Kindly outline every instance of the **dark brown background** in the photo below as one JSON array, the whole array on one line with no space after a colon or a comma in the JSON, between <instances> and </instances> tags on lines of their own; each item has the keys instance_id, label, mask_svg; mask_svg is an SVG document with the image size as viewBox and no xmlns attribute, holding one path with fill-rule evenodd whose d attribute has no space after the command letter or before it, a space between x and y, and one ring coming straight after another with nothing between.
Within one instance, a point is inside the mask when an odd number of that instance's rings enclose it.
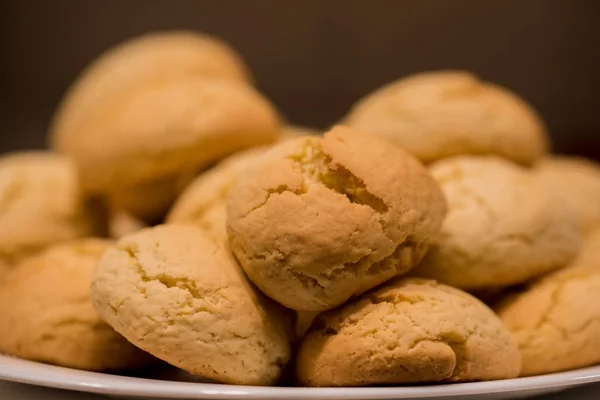
<instances>
[{"instance_id":1,"label":"dark brown background","mask_svg":"<svg viewBox=\"0 0 600 400\"><path fill-rule=\"evenodd\" d=\"M412 72L443 68L468 69L519 92L541 112L552 132L556 150L576 152L600 158L600 112L597 99L600 65L600 2L595 0L483 1L479 0L397 1L390 0L336 1L317 0L299 1L266 0L258 1L158 1L0 0L0 150L43 146L45 131L53 109L69 83L87 63L103 50L127 38L147 31L174 28L191 28L220 36L232 43L248 61L256 76L260 87L295 123L325 127L344 114L354 100L383 83Z\"/></svg>"}]
</instances>

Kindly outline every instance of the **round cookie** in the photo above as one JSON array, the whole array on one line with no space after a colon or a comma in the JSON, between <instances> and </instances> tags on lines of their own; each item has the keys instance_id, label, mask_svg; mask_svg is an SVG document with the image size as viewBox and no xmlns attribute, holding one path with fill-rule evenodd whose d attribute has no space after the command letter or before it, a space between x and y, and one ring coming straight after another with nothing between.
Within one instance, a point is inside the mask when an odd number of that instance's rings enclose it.
<instances>
[{"instance_id":1,"label":"round cookie","mask_svg":"<svg viewBox=\"0 0 600 400\"><path fill-rule=\"evenodd\" d=\"M89 65L67 91L54 117L51 128L52 138L59 148L62 141L73 135L78 135L85 126L85 121L90 113L94 113L96 108L114 100L120 93L129 91L141 85L151 85L175 77L202 76L243 81L249 80L249 72L241 58L229 45L214 37L189 31L166 31L147 34L129 40L108 50Z\"/></svg>"},{"instance_id":2,"label":"round cookie","mask_svg":"<svg viewBox=\"0 0 600 400\"><path fill-rule=\"evenodd\" d=\"M513 378L518 376L520 368L520 355L511 335L492 311L477 299L459 290L433 281L418 279L397 279L348 303L337 309L324 313L316 319L299 349L297 364L297 375L301 384L309 386L358 386L428 382L461 382Z\"/></svg>"},{"instance_id":3,"label":"round cookie","mask_svg":"<svg viewBox=\"0 0 600 400\"><path fill-rule=\"evenodd\" d=\"M12 264L22 258L57 243L81 237L99 235L105 232L105 221L101 206L95 202L82 198L77 180L77 172L73 163L63 156L48 152L33 151L10 154L0 157L0 242L0 259L6 263Z\"/></svg>"},{"instance_id":4,"label":"round cookie","mask_svg":"<svg viewBox=\"0 0 600 400\"><path fill-rule=\"evenodd\" d=\"M246 150L232 155L221 161L214 167L198 176L179 197L166 218L166 223L173 224L190 224L198 226L204 229L212 236L223 241L227 240L226 221L226 199L229 191L237 179L246 169L249 163L264 153L265 148L261 147Z\"/></svg>"},{"instance_id":5,"label":"round cookie","mask_svg":"<svg viewBox=\"0 0 600 400\"><path fill-rule=\"evenodd\" d=\"M551 188L565 197L573 206L577 214L581 231L584 235L596 228L600 228L600 165L593 161L578 157L556 156L546 158L539 163L536 170L540 178Z\"/></svg>"},{"instance_id":6,"label":"round cookie","mask_svg":"<svg viewBox=\"0 0 600 400\"><path fill-rule=\"evenodd\" d=\"M213 240L198 227L177 225L164 225L146 229L122 238L114 248L108 250L98 265L92 284L91 295L93 304L105 321L137 346L181 369L220 382L232 384L266 385L275 383L290 356L289 333L286 329L284 311L263 297L251 286L225 246Z\"/></svg>"},{"instance_id":7,"label":"round cookie","mask_svg":"<svg viewBox=\"0 0 600 400\"><path fill-rule=\"evenodd\" d=\"M533 164L547 152L548 144L546 128L534 109L515 94L506 89L488 82L481 81L474 75L467 72L440 71L415 74L386 85L357 102L345 118L346 124L361 130L386 137L426 163L453 156L465 154L483 155L494 154L525 165Z\"/></svg>"},{"instance_id":8,"label":"round cookie","mask_svg":"<svg viewBox=\"0 0 600 400\"><path fill-rule=\"evenodd\" d=\"M230 191L228 202L228 231L232 250L250 279L267 295L289 308L299 311L320 311L336 307L350 298L410 269L420 260L439 229L445 213L445 202L439 189L424 167L411 156L384 140L340 126L334 128L322 137L306 137L280 143L251 165Z\"/></svg>"},{"instance_id":9,"label":"round cookie","mask_svg":"<svg viewBox=\"0 0 600 400\"><path fill-rule=\"evenodd\" d=\"M597 306L600 302L600 271L588 269L567 269L548 276L531 286L528 290L513 296L499 307L497 311L502 321L511 332L518 344L522 357L522 376L528 376L563 371L600 363L600 310Z\"/></svg>"},{"instance_id":10,"label":"round cookie","mask_svg":"<svg viewBox=\"0 0 600 400\"><path fill-rule=\"evenodd\" d=\"M95 265L112 242L98 239L80 239L75 241L54 246L30 258L23 260L5 277L0 285L0 352L23 358L68 367L94 371L131 369L144 366L154 361L151 357L132 345L99 318L89 299L90 283Z\"/></svg>"},{"instance_id":11,"label":"round cookie","mask_svg":"<svg viewBox=\"0 0 600 400\"><path fill-rule=\"evenodd\" d=\"M567 265L577 254L580 239L575 216L566 202L546 188L530 171L510 162L497 157L464 156L440 161L431 166L430 171L441 187L448 203L448 213L436 243L413 272L415 275L435 279L455 287L472 290L518 284Z\"/></svg>"}]
</instances>

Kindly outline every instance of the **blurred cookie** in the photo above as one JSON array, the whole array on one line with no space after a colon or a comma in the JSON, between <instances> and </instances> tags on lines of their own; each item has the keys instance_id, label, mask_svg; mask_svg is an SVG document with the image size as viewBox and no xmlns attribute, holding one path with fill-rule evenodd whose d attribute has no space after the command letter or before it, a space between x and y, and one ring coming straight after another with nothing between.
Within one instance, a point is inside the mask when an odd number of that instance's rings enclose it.
<instances>
[{"instance_id":1,"label":"blurred cookie","mask_svg":"<svg viewBox=\"0 0 600 400\"><path fill-rule=\"evenodd\" d=\"M393 281L350 302L339 308L320 315L313 323L299 350L297 365L299 383L310 386L359 386L429 382L461 382L513 378L518 376L520 368L520 356L517 348L509 333L494 313L477 299L457 289L430 281L419 279L404 279Z\"/></svg>"},{"instance_id":2,"label":"blurred cookie","mask_svg":"<svg viewBox=\"0 0 600 400\"><path fill-rule=\"evenodd\" d=\"M202 228L219 240L227 241L226 220L226 199L230 189L234 184L236 180L247 168L249 163L263 154L266 148L260 147L237 153L221 161L214 167L198 176L179 197L166 218L166 222L170 224L192 224Z\"/></svg>"},{"instance_id":3,"label":"blurred cookie","mask_svg":"<svg viewBox=\"0 0 600 400\"><path fill-rule=\"evenodd\" d=\"M288 125L283 127L282 132L280 138L281 140L285 140L292 139L304 136L319 136L320 132L315 129L307 127L295 125Z\"/></svg>"},{"instance_id":4,"label":"blurred cookie","mask_svg":"<svg viewBox=\"0 0 600 400\"><path fill-rule=\"evenodd\" d=\"M119 239L122 237L138 231L148 226L147 224L134 216L121 209L114 208L110 213L108 228L110 237L114 239Z\"/></svg>"},{"instance_id":5,"label":"blurred cookie","mask_svg":"<svg viewBox=\"0 0 600 400\"><path fill-rule=\"evenodd\" d=\"M101 320L89 301L89 289L94 267L111 242L98 239L80 239L76 241L54 246L37 255L22 261L7 275L0 285L0 351L18 357L62 366L95 371L128 369L142 367L153 359L132 345Z\"/></svg>"},{"instance_id":6,"label":"blurred cookie","mask_svg":"<svg viewBox=\"0 0 600 400\"><path fill-rule=\"evenodd\" d=\"M299 311L320 311L336 307L350 298L412 268L421 258L436 235L445 214L445 202L439 189L424 167L413 157L384 140L343 127L335 127L323 137L305 137L280 143L253 163L230 190L228 202L228 231L232 250L249 277L264 293L289 308Z\"/></svg>"},{"instance_id":7,"label":"blurred cookie","mask_svg":"<svg viewBox=\"0 0 600 400\"><path fill-rule=\"evenodd\" d=\"M494 154L525 165L533 164L547 152L548 144L546 129L534 109L515 94L504 88L482 80L467 72L440 71L415 74L386 85L363 98L354 105L344 120L350 126L377 135L384 136L426 163L453 156L465 154Z\"/></svg>"},{"instance_id":8,"label":"blurred cookie","mask_svg":"<svg viewBox=\"0 0 600 400\"><path fill-rule=\"evenodd\" d=\"M528 376L563 371L592 365L600 362L600 298L600 270L568 269L551 275L534 284L526 291L516 295L501 305L497 311L503 323L512 333L519 346L523 361L522 376Z\"/></svg>"},{"instance_id":9,"label":"blurred cookie","mask_svg":"<svg viewBox=\"0 0 600 400\"><path fill-rule=\"evenodd\" d=\"M436 243L421 263L412 271L415 275L435 279L456 287L470 290L518 284L567 265L577 254L580 239L575 216L566 202L545 187L530 171L497 157L484 157L464 156L437 162L431 166L430 171L441 187L448 203L448 213Z\"/></svg>"},{"instance_id":10,"label":"blurred cookie","mask_svg":"<svg viewBox=\"0 0 600 400\"><path fill-rule=\"evenodd\" d=\"M26 256L41 250L51 245L76 238L103 234L105 230L105 216L101 206L95 202L83 198L77 180L77 172L73 163L63 156L48 152L33 151L10 154L0 157L0 232L0 258L10 265Z\"/></svg>"},{"instance_id":11,"label":"blurred cookie","mask_svg":"<svg viewBox=\"0 0 600 400\"><path fill-rule=\"evenodd\" d=\"M191 226L165 225L152 228L148 228L121 239L115 247L108 250L98 265L92 284L91 296L93 304L105 321L133 343L157 357L191 373L220 382L233 384L266 385L275 383L290 356L289 336L286 330L284 311L254 290L225 247L213 240L198 228Z\"/></svg>"},{"instance_id":12,"label":"blurred cookie","mask_svg":"<svg viewBox=\"0 0 600 400\"><path fill-rule=\"evenodd\" d=\"M96 112L98 107L105 107L122 93L131 91L140 86L152 85L168 79L190 76L212 77L246 82L249 78L248 69L241 58L229 45L214 37L189 31L166 31L146 34L129 40L108 50L91 63L71 86L65 95L54 117L51 129L54 141L61 141L65 137L79 135L89 115Z\"/></svg>"},{"instance_id":13,"label":"blurred cookie","mask_svg":"<svg viewBox=\"0 0 600 400\"><path fill-rule=\"evenodd\" d=\"M585 234L596 228L600 228L600 165L593 161L578 157L557 156L545 158L535 169L539 176L550 188L566 198L573 206L577 214L581 231Z\"/></svg>"},{"instance_id":14,"label":"blurred cookie","mask_svg":"<svg viewBox=\"0 0 600 400\"><path fill-rule=\"evenodd\" d=\"M600 229L597 229L590 232L583 238L579 253L578 253L576 258L571 262L570 267L573 268L577 267L590 268L600 270Z\"/></svg>"}]
</instances>

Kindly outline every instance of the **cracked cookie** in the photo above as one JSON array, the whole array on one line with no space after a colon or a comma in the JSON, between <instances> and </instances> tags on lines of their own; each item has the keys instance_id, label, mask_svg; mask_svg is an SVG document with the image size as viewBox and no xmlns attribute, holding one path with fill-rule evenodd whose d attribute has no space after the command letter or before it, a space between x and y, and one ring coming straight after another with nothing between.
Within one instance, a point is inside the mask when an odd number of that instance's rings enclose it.
<instances>
[{"instance_id":1,"label":"cracked cookie","mask_svg":"<svg viewBox=\"0 0 600 400\"><path fill-rule=\"evenodd\" d=\"M344 119L348 125L372 134L384 136L426 163L453 156L465 154L494 154L525 165L532 165L548 151L548 142L546 128L534 109L515 94L504 88L481 80L468 72L439 71L415 74L386 85L357 102Z\"/></svg>"},{"instance_id":2,"label":"cracked cookie","mask_svg":"<svg viewBox=\"0 0 600 400\"><path fill-rule=\"evenodd\" d=\"M313 323L299 350L297 364L297 373L300 383L309 386L358 386L428 382L453 382L476 381L513 378L520 373L520 354L510 334L497 317L488 307L470 295L459 290L433 281L414 279L397 279L363 295L339 308L320 315Z\"/></svg>"},{"instance_id":3,"label":"cracked cookie","mask_svg":"<svg viewBox=\"0 0 600 400\"><path fill-rule=\"evenodd\" d=\"M542 160L535 170L542 181L546 183L550 188L566 198L574 206L582 233L586 234L596 228L600 228L600 165L593 161L578 157L554 156Z\"/></svg>"},{"instance_id":4,"label":"cracked cookie","mask_svg":"<svg viewBox=\"0 0 600 400\"><path fill-rule=\"evenodd\" d=\"M600 271L588 269L567 269L553 274L532 285L528 290L513 296L498 307L497 311L503 323L512 333L519 347L522 357L522 376L528 376L562 371L589 366L600 362L600 297Z\"/></svg>"},{"instance_id":5,"label":"cracked cookie","mask_svg":"<svg viewBox=\"0 0 600 400\"><path fill-rule=\"evenodd\" d=\"M437 241L419 265L411 272L415 275L434 279L459 288L472 290L518 284L567 265L577 254L580 238L574 213L564 200L550 191L528 170L498 157L463 156L437 162L431 166L430 171L441 187L448 203L448 212Z\"/></svg>"},{"instance_id":6,"label":"cracked cookie","mask_svg":"<svg viewBox=\"0 0 600 400\"><path fill-rule=\"evenodd\" d=\"M198 176L185 190L178 198L166 219L167 224L191 224L202 228L218 240L227 241L226 220L226 199L229 191L237 179L246 169L249 163L264 153L265 148L261 147L246 150L230 156L222 160L214 167Z\"/></svg>"},{"instance_id":7,"label":"cracked cookie","mask_svg":"<svg viewBox=\"0 0 600 400\"><path fill-rule=\"evenodd\" d=\"M82 197L77 180L76 168L66 157L48 152L32 151L0 156L0 258L8 264L12 264L26 256L39 251L51 245L77 238L102 234L105 230L105 219L100 205Z\"/></svg>"},{"instance_id":8,"label":"cracked cookie","mask_svg":"<svg viewBox=\"0 0 600 400\"><path fill-rule=\"evenodd\" d=\"M162 218L190 176L223 157L241 149L276 141L280 134L279 118L271 103L241 78L243 69L225 45L206 37L184 33L147 36L122 45L93 63L67 95L55 117L50 138L52 148L73 158L79 167L83 185L88 192L107 196L120 207L142 219L155 222Z\"/></svg>"},{"instance_id":9,"label":"cracked cookie","mask_svg":"<svg viewBox=\"0 0 600 400\"><path fill-rule=\"evenodd\" d=\"M134 344L161 359L188 372L220 382L232 384L266 385L275 383L290 357L289 331L287 331L285 310L263 297L252 287L224 244L217 243L200 229L192 226L165 225L146 229L121 239L116 246L108 250L99 263L92 283L91 296L93 304L105 321Z\"/></svg>"},{"instance_id":10,"label":"cracked cookie","mask_svg":"<svg viewBox=\"0 0 600 400\"><path fill-rule=\"evenodd\" d=\"M232 250L250 279L267 295L287 307L299 311L320 311L336 307L350 298L409 270L421 259L440 227L446 207L442 193L424 167L414 158L385 140L339 126L326 133L324 137L306 137L281 143L264 154L238 180L230 192L228 202L228 231Z\"/></svg>"},{"instance_id":11,"label":"cracked cookie","mask_svg":"<svg viewBox=\"0 0 600 400\"><path fill-rule=\"evenodd\" d=\"M74 368L97 371L131 369L145 366L156 361L151 357L135 347L102 321L92 306L89 296L91 279L95 265L112 242L98 239L79 239L75 241L54 246L32 257L23 260L7 275L0 285L0 351L26 359Z\"/></svg>"}]
</instances>

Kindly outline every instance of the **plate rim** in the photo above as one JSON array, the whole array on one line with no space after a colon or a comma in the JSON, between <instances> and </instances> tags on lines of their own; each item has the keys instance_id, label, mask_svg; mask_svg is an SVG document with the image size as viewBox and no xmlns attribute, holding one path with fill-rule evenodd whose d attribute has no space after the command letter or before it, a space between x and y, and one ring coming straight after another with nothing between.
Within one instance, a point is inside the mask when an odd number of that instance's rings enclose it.
<instances>
[{"instance_id":1,"label":"plate rim","mask_svg":"<svg viewBox=\"0 0 600 400\"><path fill-rule=\"evenodd\" d=\"M78 370L30 361L0 354L0 380L8 381L44 387L113 396L145 397L172 399L280 399L284 397L288 400L309 400L340 398L351 400L368 399L401 399L482 395L564 388L572 387L600 381L600 365L563 372L520 378L480 382L442 384L425 386L346 387L334 388L242 386L211 383L182 382L123 376Z\"/></svg>"}]
</instances>

